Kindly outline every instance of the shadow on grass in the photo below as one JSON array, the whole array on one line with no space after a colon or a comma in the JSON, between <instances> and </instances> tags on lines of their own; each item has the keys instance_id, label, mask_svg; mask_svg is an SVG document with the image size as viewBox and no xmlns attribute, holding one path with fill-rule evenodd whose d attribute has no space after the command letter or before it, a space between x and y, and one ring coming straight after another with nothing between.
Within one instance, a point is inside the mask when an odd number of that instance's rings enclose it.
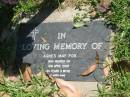
<instances>
[{"instance_id":1,"label":"shadow on grass","mask_svg":"<svg viewBox=\"0 0 130 97\"><path fill-rule=\"evenodd\" d=\"M63 0L55 1L57 0L51 1L53 0L46 0L40 5L43 6L35 16L30 19L27 23L21 24L20 25L19 32L18 30L17 37L17 43L16 54L16 58L15 62L16 60L15 64L16 64L15 68L17 69L14 69L18 71L21 66L19 65L24 65L26 66L28 64L30 63L24 63L23 60L24 56L25 56L31 53L33 49L34 44L33 46L34 39L31 38L33 37L27 36L34 30L35 30L36 27L41 23L52 13L53 13L54 10L58 8L60 3L64 1ZM21 51L23 49L20 49L22 45L27 46L28 46L29 44L30 48L29 50ZM31 25L31 26L28 25L32 24Z\"/></svg>"},{"instance_id":2,"label":"shadow on grass","mask_svg":"<svg viewBox=\"0 0 130 97\"><path fill-rule=\"evenodd\" d=\"M60 3L64 1L65 0L45 0L40 4L41 8L37 14L31 18L28 22L24 24L20 24L20 26L18 32L15 34L17 34L16 51L15 50L14 52L16 52L16 55L15 62L13 62L8 66L6 67L9 68L13 63L13 66L11 66L12 71L15 75L17 71L18 73L21 64L26 64L24 63L23 62L23 57L32 52L33 49L33 44L31 44L35 41L31 38L33 37L28 37L28 36L35 28L36 27L41 23L52 13L53 13L54 10L58 8ZM11 27L11 21L14 15L13 7L16 5L8 5L8 4L4 6L2 10L0 6L0 44L2 49L2 44L5 44L5 41L7 40L6 36L3 40L4 29L6 29L10 27ZM21 52L19 48L19 45L23 45L21 44L26 44L24 45L30 44L32 47L32 49L28 50L25 50L25 52ZM2 68L6 66L3 66L2 62L0 62L0 69L4 69ZM10 49L10 52L13 52L13 51L15 49ZM10 31L6 31L8 37L9 36L8 33ZM30 27L27 26L30 24L32 24L32 26ZM1 54L0 53L0 58L1 58ZM14 44L16 43L11 43ZM10 58L9 61L11 58L10 56ZM7 46L8 48L8 45ZM1 59L0 60L1 61Z\"/></svg>"}]
</instances>

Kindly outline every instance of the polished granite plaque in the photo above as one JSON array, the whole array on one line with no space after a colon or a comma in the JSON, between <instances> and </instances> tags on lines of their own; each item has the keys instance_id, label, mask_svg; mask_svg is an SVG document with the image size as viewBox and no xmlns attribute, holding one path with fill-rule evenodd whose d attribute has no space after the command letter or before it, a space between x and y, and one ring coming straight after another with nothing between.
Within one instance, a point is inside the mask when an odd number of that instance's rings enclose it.
<instances>
[{"instance_id":1,"label":"polished granite plaque","mask_svg":"<svg viewBox=\"0 0 130 97\"><path fill-rule=\"evenodd\" d=\"M18 34L17 50L16 55L17 55L16 60L17 64L29 63L31 65L33 73L38 73L40 70L40 68L44 68L45 71L49 74L55 77L62 78L66 80L75 81L88 81L101 80L103 76L102 68L105 58L108 54L109 50L109 35L111 30L106 27L103 21L92 21L92 22L87 25L87 26L75 29L73 28L73 24L70 22L64 22L46 23L42 23L38 25L34 24L21 24ZM96 51L97 51L99 55L99 59L100 63L95 72L94 72L88 76L80 76L80 74L94 62L95 62Z\"/></svg>"}]
</instances>

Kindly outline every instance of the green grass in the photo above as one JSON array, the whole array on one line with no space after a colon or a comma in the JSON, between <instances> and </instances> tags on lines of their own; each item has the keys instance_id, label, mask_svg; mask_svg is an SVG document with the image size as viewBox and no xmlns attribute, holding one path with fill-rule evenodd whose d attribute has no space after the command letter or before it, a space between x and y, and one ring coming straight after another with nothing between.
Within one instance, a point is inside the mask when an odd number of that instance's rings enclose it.
<instances>
[{"instance_id":1,"label":"green grass","mask_svg":"<svg viewBox=\"0 0 130 97\"><path fill-rule=\"evenodd\" d=\"M117 62L118 61L125 60L129 61L130 59L130 9L129 11L130 7L130 0L112 0L111 9L111 14L107 16L106 15L107 22L108 24L113 25L114 25L115 29L116 35L114 39L114 46L115 44L114 54Z\"/></svg>"},{"instance_id":2,"label":"green grass","mask_svg":"<svg viewBox=\"0 0 130 97\"><path fill-rule=\"evenodd\" d=\"M75 1L76 3L75 2L75 7L76 13L73 18L73 24L74 28L79 28L83 26L86 26L90 21L90 2L86 0L79 0Z\"/></svg>"},{"instance_id":3,"label":"green grass","mask_svg":"<svg viewBox=\"0 0 130 97\"><path fill-rule=\"evenodd\" d=\"M125 60L130 61L130 32L126 31L121 32L117 33L114 39L114 46L115 44L114 54L117 62L118 61Z\"/></svg>"},{"instance_id":4,"label":"green grass","mask_svg":"<svg viewBox=\"0 0 130 97\"><path fill-rule=\"evenodd\" d=\"M128 66L130 66L130 0L112 0L111 4L110 9L104 16L108 25L110 25L113 29L114 27L113 32L115 32L115 34L113 42L114 48L113 52L113 56L115 60L114 60L116 64L111 64L113 65L117 65L118 70L116 71L113 70L113 68L111 68L109 75L102 84L98 86L99 97L130 97L130 70L129 72L125 72L127 71L122 67L126 67L128 70ZM93 2L91 2L94 8L99 2L99 0L90 0ZM121 61L122 61L124 60L129 64L122 64ZM100 14L102 14L101 12Z\"/></svg>"},{"instance_id":5,"label":"green grass","mask_svg":"<svg viewBox=\"0 0 130 97\"><path fill-rule=\"evenodd\" d=\"M108 77L107 77L105 82L100 86L98 86L98 89L99 95L97 96L102 97L130 97L130 73L126 72L125 72L122 70L118 72L112 71L111 72Z\"/></svg>"},{"instance_id":6,"label":"green grass","mask_svg":"<svg viewBox=\"0 0 130 97\"><path fill-rule=\"evenodd\" d=\"M28 82L24 82L21 77L21 81L18 82L4 81L4 83L1 83L0 86L0 92L6 93L7 94L11 96L9 97L56 97L53 95L58 94L59 89L58 88L51 80L43 77L38 77L34 76L33 78L32 76L32 81Z\"/></svg>"}]
</instances>

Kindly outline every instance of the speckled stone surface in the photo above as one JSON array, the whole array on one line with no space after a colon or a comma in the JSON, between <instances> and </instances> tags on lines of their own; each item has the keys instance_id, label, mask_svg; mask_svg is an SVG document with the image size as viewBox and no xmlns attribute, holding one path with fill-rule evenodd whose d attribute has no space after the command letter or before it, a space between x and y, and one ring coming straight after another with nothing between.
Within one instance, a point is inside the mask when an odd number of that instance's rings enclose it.
<instances>
[{"instance_id":1,"label":"speckled stone surface","mask_svg":"<svg viewBox=\"0 0 130 97\"><path fill-rule=\"evenodd\" d=\"M88 26L79 28L77 29L73 29L73 25L72 22L60 22L46 23L42 23L36 26L36 24L22 24L19 31L18 35L17 56L17 62L20 63L30 63L33 71L34 73L38 73L40 67L42 67L50 74L56 77L62 78L69 81L97 81L95 80L101 81L103 76L102 70L101 68L107 54L108 54L109 48L108 38L110 31L110 29L109 29L105 26L103 21L93 21L88 24ZM99 67L97 67L97 70L91 74L89 76L85 77L80 76L81 73L93 63L95 62L96 51L99 53L100 61ZM65 35L66 36L61 38L63 39L58 38L58 33ZM47 45L45 49L45 44ZM65 45L69 46L71 47L65 47L67 46ZM56 48L55 49L56 46L60 46ZM39 46L41 45L42 47Z\"/></svg>"}]
</instances>

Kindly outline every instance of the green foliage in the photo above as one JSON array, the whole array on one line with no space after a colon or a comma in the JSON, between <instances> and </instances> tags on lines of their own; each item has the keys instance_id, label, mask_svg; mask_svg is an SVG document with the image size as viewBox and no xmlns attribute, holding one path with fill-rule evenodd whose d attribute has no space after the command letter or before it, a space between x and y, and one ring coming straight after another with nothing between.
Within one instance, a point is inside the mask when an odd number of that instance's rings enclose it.
<instances>
[{"instance_id":1,"label":"green foliage","mask_svg":"<svg viewBox=\"0 0 130 97\"><path fill-rule=\"evenodd\" d=\"M122 31L124 32L118 32L115 37L114 40L115 49L114 47L114 54L117 62L118 61L125 60L130 61L130 32L126 31Z\"/></svg>"},{"instance_id":2,"label":"green foliage","mask_svg":"<svg viewBox=\"0 0 130 97\"><path fill-rule=\"evenodd\" d=\"M129 61L130 59L130 9L129 11L130 7L130 0L112 0L109 12L105 14L100 13L100 15L105 17L107 22L107 24L112 26L112 29L113 27L115 32L116 30L116 32L113 43L114 43L115 48L114 49L114 54L116 61L126 60ZM99 2L99 0L91 0L91 5L92 3L93 7L97 7L96 6Z\"/></svg>"},{"instance_id":3,"label":"green foliage","mask_svg":"<svg viewBox=\"0 0 130 97\"><path fill-rule=\"evenodd\" d=\"M19 0L19 3L13 8L15 12L13 19L13 23L14 22L18 21L24 17L26 17L36 13L40 7L39 4L40 4L42 0Z\"/></svg>"},{"instance_id":4,"label":"green foliage","mask_svg":"<svg viewBox=\"0 0 130 97\"><path fill-rule=\"evenodd\" d=\"M130 59L130 9L129 11L130 7L130 0L112 0L111 10L111 14L106 17L106 18L108 22L108 24L114 25L116 28L116 35L114 39L114 43L115 47L114 52L116 60L117 59L116 61L124 60L124 59L129 61Z\"/></svg>"},{"instance_id":5,"label":"green foliage","mask_svg":"<svg viewBox=\"0 0 130 97\"><path fill-rule=\"evenodd\" d=\"M130 18L130 9L129 11L130 8L129 3L130 5L130 0L112 0L111 11L112 13L107 17L108 23L112 24L117 26L118 29L126 30L130 29L130 20L129 22Z\"/></svg>"},{"instance_id":6,"label":"green foliage","mask_svg":"<svg viewBox=\"0 0 130 97\"><path fill-rule=\"evenodd\" d=\"M40 7L40 2L41 4L42 0L19 0L18 4L14 5L7 4L1 3L1 0L0 3L0 34L2 33L6 33L3 31L7 30L5 31L11 32L11 30L12 26L16 26L17 23L23 18L31 15L37 12ZM10 38L10 32L7 37L6 35L6 40L5 38L4 43L0 43L1 47L0 48L0 62L1 62L5 61L4 62L10 59L9 57L10 57L13 51L15 46L14 47L14 42L13 42L15 37L12 36L14 36L13 34ZM8 39L9 38L11 39Z\"/></svg>"},{"instance_id":7,"label":"green foliage","mask_svg":"<svg viewBox=\"0 0 130 97\"><path fill-rule=\"evenodd\" d=\"M87 25L87 24L90 20L90 14L89 13L90 9L89 11L90 6L89 2L85 0L77 0L76 3L76 7L75 8L77 12L74 17L73 19L73 23L75 24L73 24L75 28L79 28L79 27Z\"/></svg>"},{"instance_id":8,"label":"green foliage","mask_svg":"<svg viewBox=\"0 0 130 97\"><path fill-rule=\"evenodd\" d=\"M98 87L99 97L130 97L130 87L129 89L130 85L130 73L128 72L126 72L122 70L118 72L112 71L111 69L111 71L108 77L107 77L105 82L103 82L105 83L99 86L98 84Z\"/></svg>"},{"instance_id":9,"label":"green foliage","mask_svg":"<svg viewBox=\"0 0 130 97\"><path fill-rule=\"evenodd\" d=\"M9 28L8 31L9 32L11 31L9 30L13 27L12 26L15 28L16 28L18 23L19 23L19 21L26 17L30 18L31 15L35 15L41 7L45 5L46 6L49 2L49 4L51 3L58 4L62 1L64 0L18 0L18 3L12 5L10 4L5 4L4 2L0 1L0 34L5 32L2 31L8 28ZM10 43L10 41L7 42L5 42L1 44L0 53L0 61L4 59L4 60L8 58L9 57L8 55L10 54L12 46L11 44L15 42ZM10 28L8 27L9 25L10 27Z\"/></svg>"},{"instance_id":10,"label":"green foliage","mask_svg":"<svg viewBox=\"0 0 130 97\"><path fill-rule=\"evenodd\" d=\"M33 76L32 79L32 81L30 82L23 82L22 78L21 77L21 81L17 82L6 81L5 79L4 83L1 83L0 86L0 92L3 92L9 95L11 96L9 97L54 97L54 94L58 94L57 93L59 90L57 86L53 83L52 84L51 80L40 76L40 77Z\"/></svg>"},{"instance_id":11,"label":"green foliage","mask_svg":"<svg viewBox=\"0 0 130 97\"><path fill-rule=\"evenodd\" d=\"M76 15L74 17L73 23L74 21L74 27L77 28L87 25L86 15L84 14L81 15L80 13L76 13Z\"/></svg>"},{"instance_id":12,"label":"green foliage","mask_svg":"<svg viewBox=\"0 0 130 97\"><path fill-rule=\"evenodd\" d=\"M91 5L95 7L97 6L97 4L101 1L99 0L90 0Z\"/></svg>"},{"instance_id":13,"label":"green foliage","mask_svg":"<svg viewBox=\"0 0 130 97\"><path fill-rule=\"evenodd\" d=\"M107 24L112 26L113 29L114 27L113 31L115 31L114 42L113 40L114 48L113 53L116 60L116 62L121 62L119 61L124 60L128 62L129 64L130 60L130 0L112 0L110 8L111 9L107 12L109 13L105 13L102 15L102 13L99 13L103 16L106 18ZM130 73L125 71L124 68L120 67L117 68L119 68L117 72L112 69L110 71L109 75L106 79L106 80L102 85L98 86L99 97L130 97ZM98 2L99 4L99 0L90 0L92 1L91 3L95 8ZM126 66L126 64L122 64L120 65Z\"/></svg>"}]
</instances>

